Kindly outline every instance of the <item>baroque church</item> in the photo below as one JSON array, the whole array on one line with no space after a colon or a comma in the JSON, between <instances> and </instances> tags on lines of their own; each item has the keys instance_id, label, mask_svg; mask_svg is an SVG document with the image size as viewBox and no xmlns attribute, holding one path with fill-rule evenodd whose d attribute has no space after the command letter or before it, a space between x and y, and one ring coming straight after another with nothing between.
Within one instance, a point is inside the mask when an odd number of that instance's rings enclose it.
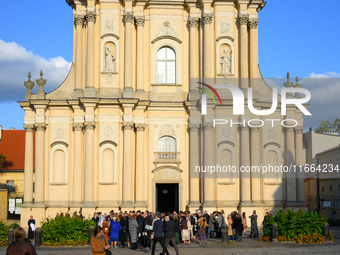
<instances>
[{"instance_id":1,"label":"baroque church","mask_svg":"<svg viewBox=\"0 0 340 255\"><path fill-rule=\"evenodd\" d=\"M45 80L41 71L41 77L34 82L30 75L25 84L27 91L25 101L18 102L25 112L24 125L26 132L24 203L21 208L21 225L25 226L30 215L34 215L38 226L41 219L52 216L61 211L82 211L87 216L95 211L142 210L156 211L193 210L200 208L209 212L217 210L246 212L248 216L255 208L261 219L265 212L287 205L301 207L304 203L304 178L297 173L276 173L270 176L250 172L246 173L234 172L224 176L220 173L197 172L197 166L233 165L238 169L242 166L279 165L303 165L305 160L302 137L303 125L303 113L295 106L287 106L287 115L281 115L280 103L275 111L269 116L254 116L245 105L245 115L234 115L231 94L217 89L221 97L220 104L214 104L215 99L207 99L207 115L202 115L202 91L197 81L203 81L214 87L215 81L228 81L244 91L252 87L253 95L252 100L255 108L261 110L269 109L272 104L272 91L261 76L258 65L258 14L266 4L263 0L177 1L65 0L73 10L74 22L73 61L69 74L61 85L49 94L44 91ZM254 117L260 123L262 118L283 120L296 119L296 127L285 127L266 123L261 127L245 124ZM214 119L230 119L245 125L214 125ZM31 90L35 84L40 88L35 95ZM285 86L291 87L298 85L290 82L289 77ZM33 194L33 178L35 185Z\"/></svg>"}]
</instances>

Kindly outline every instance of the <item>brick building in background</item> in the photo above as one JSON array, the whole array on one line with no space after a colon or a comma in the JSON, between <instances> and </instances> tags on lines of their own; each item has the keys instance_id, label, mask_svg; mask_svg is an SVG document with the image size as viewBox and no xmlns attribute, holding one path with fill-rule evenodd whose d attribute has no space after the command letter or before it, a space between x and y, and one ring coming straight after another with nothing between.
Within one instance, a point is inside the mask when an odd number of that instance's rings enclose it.
<instances>
[{"instance_id":1,"label":"brick building in background","mask_svg":"<svg viewBox=\"0 0 340 255\"><path fill-rule=\"evenodd\" d=\"M7 158L6 159L0 171L0 201L1 205L0 214L0 221L7 222L13 222L19 223L20 217L20 206L23 201L24 185L25 148L25 130L2 130L0 125L0 153Z\"/></svg>"}]
</instances>

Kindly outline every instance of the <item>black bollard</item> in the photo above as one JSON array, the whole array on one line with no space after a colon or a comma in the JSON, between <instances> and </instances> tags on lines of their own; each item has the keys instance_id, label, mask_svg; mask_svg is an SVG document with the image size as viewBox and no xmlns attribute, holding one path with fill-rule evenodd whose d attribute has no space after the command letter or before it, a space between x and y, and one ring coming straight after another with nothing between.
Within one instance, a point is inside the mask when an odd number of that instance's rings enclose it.
<instances>
[{"instance_id":1,"label":"black bollard","mask_svg":"<svg viewBox=\"0 0 340 255\"><path fill-rule=\"evenodd\" d=\"M88 235L89 239L88 240L88 245L91 245L91 239L94 235L94 226L89 226L88 231Z\"/></svg>"},{"instance_id":2,"label":"black bollard","mask_svg":"<svg viewBox=\"0 0 340 255\"><path fill-rule=\"evenodd\" d=\"M272 242L277 242L278 236L278 225L277 223L273 223L272 226Z\"/></svg>"},{"instance_id":3,"label":"black bollard","mask_svg":"<svg viewBox=\"0 0 340 255\"><path fill-rule=\"evenodd\" d=\"M222 238L221 243L227 242L228 240L228 226L225 222L224 224L223 222L221 231L222 233Z\"/></svg>"},{"instance_id":4,"label":"black bollard","mask_svg":"<svg viewBox=\"0 0 340 255\"><path fill-rule=\"evenodd\" d=\"M34 239L35 247L40 247L42 244L42 229L40 228L36 228L34 232Z\"/></svg>"},{"instance_id":5,"label":"black bollard","mask_svg":"<svg viewBox=\"0 0 340 255\"><path fill-rule=\"evenodd\" d=\"M324 222L323 227L323 234L325 237L325 241L330 241L330 238L329 225L327 222Z\"/></svg>"},{"instance_id":6,"label":"black bollard","mask_svg":"<svg viewBox=\"0 0 340 255\"><path fill-rule=\"evenodd\" d=\"M14 234L15 230L13 228L9 228L8 233L8 244L9 246L12 242L16 241L14 239Z\"/></svg>"}]
</instances>

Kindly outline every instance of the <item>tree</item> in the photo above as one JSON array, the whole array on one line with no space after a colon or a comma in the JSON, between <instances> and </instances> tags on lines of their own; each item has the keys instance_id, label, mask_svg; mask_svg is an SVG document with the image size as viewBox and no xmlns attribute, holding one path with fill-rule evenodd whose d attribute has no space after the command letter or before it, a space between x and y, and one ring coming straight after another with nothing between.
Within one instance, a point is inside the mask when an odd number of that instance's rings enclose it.
<instances>
[{"instance_id":1,"label":"tree","mask_svg":"<svg viewBox=\"0 0 340 255\"><path fill-rule=\"evenodd\" d=\"M6 159L7 158L0 153L0 168L4 167L3 166L3 163Z\"/></svg>"},{"instance_id":2,"label":"tree","mask_svg":"<svg viewBox=\"0 0 340 255\"><path fill-rule=\"evenodd\" d=\"M314 131L319 132L340 132L340 119L338 118L336 118L333 123L331 123L328 121L320 121L320 126Z\"/></svg>"}]
</instances>

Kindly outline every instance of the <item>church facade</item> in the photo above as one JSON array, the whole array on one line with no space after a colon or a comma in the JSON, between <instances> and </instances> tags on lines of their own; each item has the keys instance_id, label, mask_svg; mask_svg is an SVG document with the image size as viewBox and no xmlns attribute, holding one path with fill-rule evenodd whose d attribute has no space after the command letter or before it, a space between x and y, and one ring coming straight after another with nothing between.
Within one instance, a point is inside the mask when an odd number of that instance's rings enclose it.
<instances>
[{"instance_id":1,"label":"church facade","mask_svg":"<svg viewBox=\"0 0 340 255\"><path fill-rule=\"evenodd\" d=\"M51 93L45 93L43 74L36 80L39 90L35 95L31 92L34 82L30 79L24 83L27 89L25 101L19 102L25 113L26 146L24 200L21 219L23 227L31 214L38 220L69 209L73 211L81 209L86 214L91 214L95 211L124 210L134 210L165 211L203 208L207 210L244 211L248 214L255 208L261 218L266 211L289 204L300 208L304 202L304 182L299 173L277 174L269 177L256 173L234 173L225 177L215 173L197 172L197 166L231 165L236 167L245 166L304 164L302 137L303 125L302 112L294 106L287 106L287 115L281 115L281 104L270 116L258 117L246 109L244 115L233 115L233 103L231 95L220 90L221 104L214 104L213 100L207 99L206 114L202 114L202 97L197 80L232 79L234 85L244 91L251 87L253 91L253 104L256 109L269 109L272 104L272 91L263 80L258 67L258 12L266 5L263 0L187 1L165 1L67 0L74 14L74 50L72 67L65 81ZM296 119L296 127L284 127L267 122L261 127L249 126L251 118L259 122L263 119ZM214 125L214 119L231 119L240 125ZM35 139L35 192L33 200L33 139ZM287 87L298 86L287 79Z\"/></svg>"}]
</instances>

